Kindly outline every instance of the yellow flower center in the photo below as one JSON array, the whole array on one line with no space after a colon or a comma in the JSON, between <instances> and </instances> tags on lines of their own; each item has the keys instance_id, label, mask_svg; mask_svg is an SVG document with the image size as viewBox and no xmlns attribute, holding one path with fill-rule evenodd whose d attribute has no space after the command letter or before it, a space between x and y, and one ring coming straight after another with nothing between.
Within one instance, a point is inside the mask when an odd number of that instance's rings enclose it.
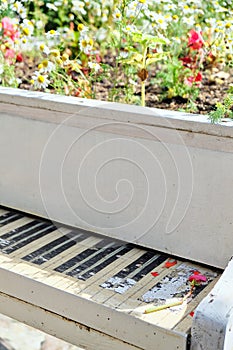
<instances>
[{"instance_id":1,"label":"yellow flower center","mask_svg":"<svg viewBox=\"0 0 233 350\"><path fill-rule=\"evenodd\" d=\"M82 40L81 44L82 44L83 47L86 47L87 45L87 41L86 40Z\"/></svg>"},{"instance_id":2,"label":"yellow flower center","mask_svg":"<svg viewBox=\"0 0 233 350\"><path fill-rule=\"evenodd\" d=\"M22 32L23 32L24 35L28 36L30 32L28 28L23 28Z\"/></svg>"},{"instance_id":3,"label":"yellow flower center","mask_svg":"<svg viewBox=\"0 0 233 350\"><path fill-rule=\"evenodd\" d=\"M51 50L50 53L51 55L55 57L59 57L60 55L60 54L59 50L53 49L55 50Z\"/></svg>"},{"instance_id":4,"label":"yellow flower center","mask_svg":"<svg viewBox=\"0 0 233 350\"><path fill-rule=\"evenodd\" d=\"M68 54L64 53L62 56L62 61L64 61L64 62L68 60L69 58Z\"/></svg>"},{"instance_id":5,"label":"yellow flower center","mask_svg":"<svg viewBox=\"0 0 233 350\"><path fill-rule=\"evenodd\" d=\"M81 23L79 23L78 26L78 30L81 31L84 29L84 25Z\"/></svg>"},{"instance_id":6,"label":"yellow flower center","mask_svg":"<svg viewBox=\"0 0 233 350\"><path fill-rule=\"evenodd\" d=\"M48 60L43 60L42 63L43 67L48 67Z\"/></svg>"},{"instance_id":7,"label":"yellow flower center","mask_svg":"<svg viewBox=\"0 0 233 350\"><path fill-rule=\"evenodd\" d=\"M45 77L41 75L39 75L38 78L37 78L39 83L44 83L45 79Z\"/></svg>"},{"instance_id":8,"label":"yellow flower center","mask_svg":"<svg viewBox=\"0 0 233 350\"><path fill-rule=\"evenodd\" d=\"M57 59L56 57L56 63L60 65L62 64L62 60L58 57Z\"/></svg>"}]
</instances>

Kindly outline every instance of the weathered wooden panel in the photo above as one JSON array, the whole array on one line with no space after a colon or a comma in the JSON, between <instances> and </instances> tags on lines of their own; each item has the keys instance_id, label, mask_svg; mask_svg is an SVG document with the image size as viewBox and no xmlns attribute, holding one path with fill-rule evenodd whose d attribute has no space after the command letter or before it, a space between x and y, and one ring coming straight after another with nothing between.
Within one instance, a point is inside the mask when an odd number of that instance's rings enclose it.
<instances>
[{"instance_id":1,"label":"weathered wooden panel","mask_svg":"<svg viewBox=\"0 0 233 350\"><path fill-rule=\"evenodd\" d=\"M142 349L121 341L77 322L58 315L57 314L18 299L0 292L0 301L1 305L0 308L1 312L28 325L52 335L73 344L89 350L106 350L110 349L115 350L137 350Z\"/></svg>"}]
</instances>

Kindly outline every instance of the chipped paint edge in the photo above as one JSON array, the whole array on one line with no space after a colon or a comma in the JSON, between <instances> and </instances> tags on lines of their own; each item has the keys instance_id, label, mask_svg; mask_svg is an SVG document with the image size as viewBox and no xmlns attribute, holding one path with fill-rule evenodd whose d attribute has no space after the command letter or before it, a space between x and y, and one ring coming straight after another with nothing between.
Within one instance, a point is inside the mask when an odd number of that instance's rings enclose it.
<instances>
[{"instance_id":1,"label":"chipped paint edge","mask_svg":"<svg viewBox=\"0 0 233 350\"><path fill-rule=\"evenodd\" d=\"M229 262L221 277L212 290L200 303L195 311L191 331L192 340L191 341L191 350L228 350L232 349L233 343L233 336L231 330L233 327L233 300L232 296L233 286L233 257Z\"/></svg>"}]
</instances>

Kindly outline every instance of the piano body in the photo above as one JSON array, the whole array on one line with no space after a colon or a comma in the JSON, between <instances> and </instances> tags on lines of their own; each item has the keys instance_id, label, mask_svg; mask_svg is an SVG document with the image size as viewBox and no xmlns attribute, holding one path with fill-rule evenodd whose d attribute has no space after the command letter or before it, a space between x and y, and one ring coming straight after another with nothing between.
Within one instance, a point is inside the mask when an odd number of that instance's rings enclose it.
<instances>
[{"instance_id":1,"label":"piano body","mask_svg":"<svg viewBox=\"0 0 233 350\"><path fill-rule=\"evenodd\" d=\"M147 350L232 349L233 264L232 259L232 219L233 198L231 193L233 161L233 133L230 121L223 125L212 125L202 116L194 116L181 113L39 93L7 88L0 88L0 302L0 312L27 324L86 349ZM187 299L191 286L190 278L194 275L204 276L204 280L197 284ZM160 310L147 312L159 306Z\"/></svg>"}]
</instances>

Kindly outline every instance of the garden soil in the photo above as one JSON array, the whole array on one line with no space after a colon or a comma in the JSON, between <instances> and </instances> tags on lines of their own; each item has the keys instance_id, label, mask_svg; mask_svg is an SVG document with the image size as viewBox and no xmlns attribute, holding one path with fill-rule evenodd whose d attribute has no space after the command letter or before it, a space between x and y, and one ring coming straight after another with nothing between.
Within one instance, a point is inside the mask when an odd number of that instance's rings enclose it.
<instances>
[{"instance_id":1,"label":"garden soil","mask_svg":"<svg viewBox=\"0 0 233 350\"><path fill-rule=\"evenodd\" d=\"M155 73L150 76L146 85L146 106L150 107L180 111L184 111L192 113L207 114L214 110L217 102L222 102L227 93L228 90L231 85L233 86L233 72L226 72L222 69L216 67L212 70L206 71L203 74L203 79L200 88L200 92L198 97L195 102L195 108L191 109L187 107L187 99L179 96L168 99L169 98L164 99L164 90L160 87L158 83L156 85L156 75ZM38 63L36 59L24 57L24 61L16 63L16 70L18 78L22 81L18 88L33 90L29 81L37 67ZM105 78L104 80L94 83L92 87L95 92L95 98L99 100L108 101L108 93L113 88L112 79ZM115 94L119 96L116 102L122 102L121 98L124 94L123 90L124 86L123 79L121 79L121 74L119 74L119 78L115 86L115 90L120 92ZM134 89L134 97L140 99L140 83L138 82ZM53 89L52 88L48 90L53 93ZM108 63L106 59L104 63Z\"/></svg>"}]
</instances>

